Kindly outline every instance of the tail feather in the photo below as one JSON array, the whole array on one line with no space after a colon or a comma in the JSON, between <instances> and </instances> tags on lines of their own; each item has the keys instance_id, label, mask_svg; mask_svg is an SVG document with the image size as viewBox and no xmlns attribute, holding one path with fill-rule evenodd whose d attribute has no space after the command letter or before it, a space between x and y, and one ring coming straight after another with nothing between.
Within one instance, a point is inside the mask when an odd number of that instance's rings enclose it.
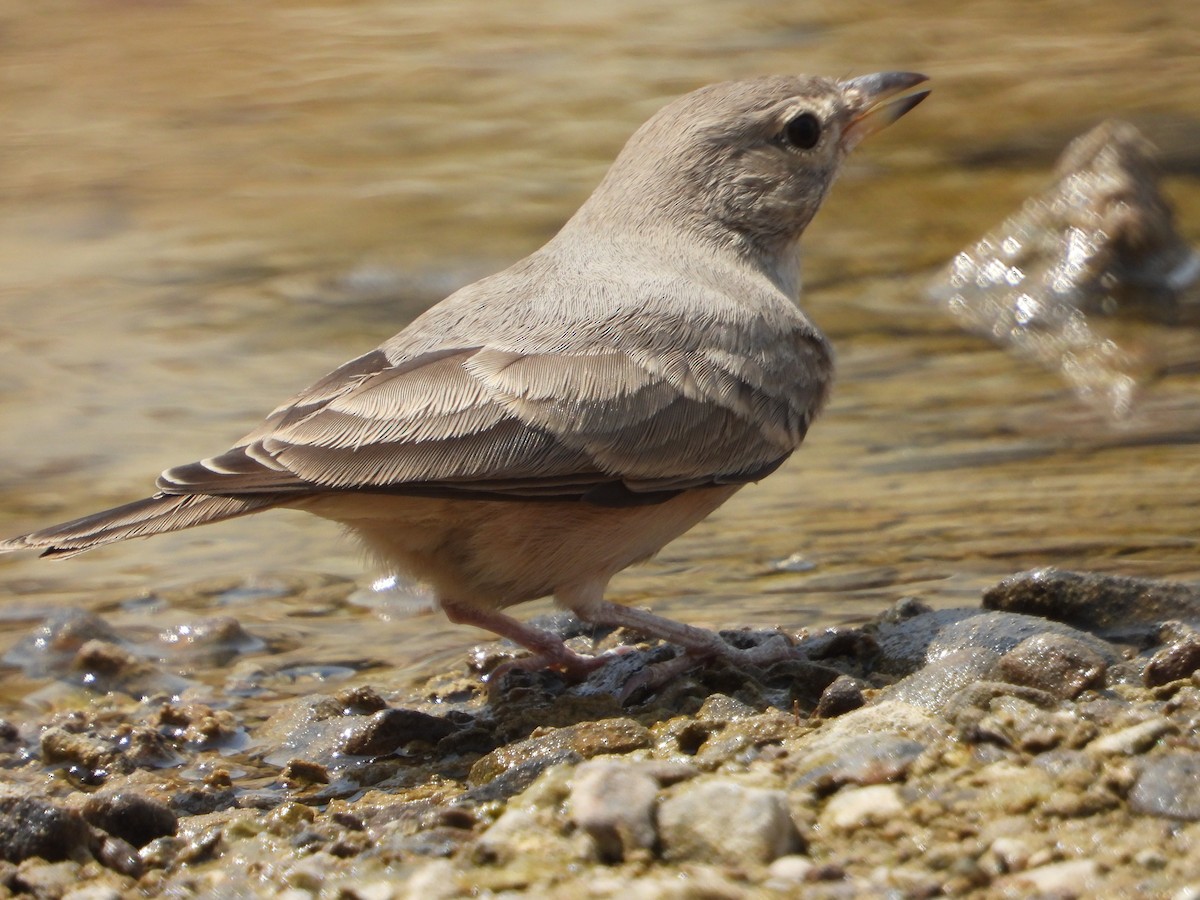
<instances>
[{"instance_id":1,"label":"tail feather","mask_svg":"<svg viewBox=\"0 0 1200 900\"><path fill-rule=\"evenodd\" d=\"M160 494L1 542L0 553L24 549L42 549L42 557L67 558L102 545L127 539L180 530L197 525L233 518L276 505L280 498L264 496L232 497L196 494Z\"/></svg>"}]
</instances>

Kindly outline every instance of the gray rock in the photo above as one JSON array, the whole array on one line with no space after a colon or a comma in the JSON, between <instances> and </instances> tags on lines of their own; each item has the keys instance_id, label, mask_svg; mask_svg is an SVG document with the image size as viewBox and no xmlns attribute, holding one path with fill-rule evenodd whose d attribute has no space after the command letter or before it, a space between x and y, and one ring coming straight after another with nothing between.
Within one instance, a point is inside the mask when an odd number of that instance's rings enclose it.
<instances>
[{"instance_id":1,"label":"gray rock","mask_svg":"<svg viewBox=\"0 0 1200 900\"><path fill-rule=\"evenodd\" d=\"M52 862L67 860L83 861L89 858L92 841L91 829L78 811L61 806L44 797L0 794L0 858L15 863L31 857L37 857Z\"/></svg>"},{"instance_id":2,"label":"gray rock","mask_svg":"<svg viewBox=\"0 0 1200 900\"><path fill-rule=\"evenodd\" d=\"M480 758L471 768L470 781L471 785L484 785L516 766L548 758L559 759L566 751L584 759L603 754L621 754L649 746L651 739L649 730L627 717L584 722L574 725L548 730L533 737L504 746Z\"/></svg>"},{"instance_id":3,"label":"gray rock","mask_svg":"<svg viewBox=\"0 0 1200 900\"><path fill-rule=\"evenodd\" d=\"M1188 584L1159 580L1141 579L1094 573L1080 573L1049 568L1043 568L1020 573L1004 580L983 593L984 608L1045 617L1089 631L1108 632L1125 632L1137 624L1156 629L1163 621L1200 622L1200 589Z\"/></svg>"},{"instance_id":4,"label":"gray rock","mask_svg":"<svg viewBox=\"0 0 1200 900\"><path fill-rule=\"evenodd\" d=\"M947 655L965 650L989 651L998 655L1008 653L1023 641L1036 635L1055 635L1068 637L1079 641L1110 664L1120 659L1114 648L1098 638L1062 624L1031 616L1007 612L962 608L934 611L893 622L881 622L875 635L881 655L880 670L908 674Z\"/></svg>"},{"instance_id":5,"label":"gray rock","mask_svg":"<svg viewBox=\"0 0 1200 900\"><path fill-rule=\"evenodd\" d=\"M943 655L881 692L879 699L898 702L934 712L940 711L951 697L970 685L990 679L1000 658L996 652L985 649L963 649Z\"/></svg>"},{"instance_id":6,"label":"gray rock","mask_svg":"<svg viewBox=\"0 0 1200 900\"><path fill-rule=\"evenodd\" d=\"M1144 683L1150 687L1160 686L1171 682L1189 677L1200 668L1200 634L1190 632L1180 637L1154 654L1145 667L1143 674Z\"/></svg>"},{"instance_id":7,"label":"gray rock","mask_svg":"<svg viewBox=\"0 0 1200 900\"><path fill-rule=\"evenodd\" d=\"M595 760L579 766L574 778L567 805L570 817L595 843L599 857L605 862L619 862L636 850L652 850L658 840L654 813L660 783L641 765L607 760Z\"/></svg>"},{"instance_id":8,"label":"gray rock","mask_svg":"<svg viewBox=\"0 0 1200 900\"><path fill-rule=\"evenodd\" d=\"M1142 765L1129 795L1129 806L1135 812L1167 818L1191 821L1200 821L1200 752L1182 751L1146 760Z\"/></svg>"},{"instance_id":9,"label":"gray rock","mask_svg":"<svg viewBox=\"0 0 1200 900\"><path fill-rule=\"evenodd\" d=\"M832 718L863 706L865 702L863 691L865 683L860 680L847 675L842 675L829 684L822 693L812 715L817 718Z\"/></svg>"},{"instance_id":10,"label":"gray rock","mask_svg":"<svg viewBox=\"0 0 1200 900\"><path fill-rule=\"evenodd\" d=\"M898 734L882 733L848 737L822 747L820 751L802 758L796 765L799 774L792 787L803 788L822 794L828 793L846 784L871 785L901 779L924 749L924 745Z\"/></svg>"},{"instance_id":11,"label":"gray rock","mask_svg":"<svg viewBox=\"0 0 1200 900\"><path fill-rule=\"evenodd\" d=\"M175 835L177 828L177 817L167 804L139 792L130 790L100 792L89 797L82 806L81 812L86 820L104 831L140 848L157 838Z\"/></svg>"},{"instance_id":12,"label":"gray rock","mask_svg":"<svg viewBox=\"0 0 1200 900\"><path fill-rule=\"evenodd\" d=\"M1047 633L1029 637L999 659L998 673L1005 681L1046 691L1061 699L1073 699L1088 688L1102 687L1107 666L1107 661L1088 644L1067 635Z\"/></svg>"},{"instance_id":13,"label":"gray rock","mask_svg":"<svg viewBox=\"0 0 1200 900\"><path fill-rule=\"evenodd\" d=\"M659 811L659 831L665 856L672 860L697 860L735 865L751 863L767 864L798 849L799 839L784 792L751 787L729 780L708 780L689 784L663 802Z\"/></svg>"}]
</instances>

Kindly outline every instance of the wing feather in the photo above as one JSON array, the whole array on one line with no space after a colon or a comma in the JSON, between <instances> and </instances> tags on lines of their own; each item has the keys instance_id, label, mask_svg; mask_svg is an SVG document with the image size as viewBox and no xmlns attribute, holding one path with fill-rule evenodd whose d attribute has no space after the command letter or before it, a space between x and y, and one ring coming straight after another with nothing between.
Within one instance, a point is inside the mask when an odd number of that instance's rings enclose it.
<instances>
[{"instance_id":1,"label":"wing feather","mask_svg":"<svg viewBox=\"0 0 1200 900\"><path fill-rule=\"evenodd\" d=\"M167 470L158 481L161 491L232 495L340 490L443 492L493 496L594 497L676 491L701 485L754 480L774 468L794 450L824 397L825 378L803 382L806 365L829 365L819 345L807 349L797 335L797 383L789 383L758 359L703 346L654 352L644 348L586 353L523 353L487 346L445 348L392 362L381 349L346 364L271 414L261 427L221 456Z\"/></svg>"}]
</instances>

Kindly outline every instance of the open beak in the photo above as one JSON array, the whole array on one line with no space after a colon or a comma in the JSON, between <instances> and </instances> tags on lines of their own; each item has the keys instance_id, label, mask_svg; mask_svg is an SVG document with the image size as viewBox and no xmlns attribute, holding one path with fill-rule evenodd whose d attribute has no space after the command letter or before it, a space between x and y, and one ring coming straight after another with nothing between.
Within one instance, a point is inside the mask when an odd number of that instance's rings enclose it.
<instances>
[{"instance_id":1,"label":"open beak","mask_svg":"<svg viewBox=\"0 0 1200 900\"><path fill-rule=\"evenodd\" d=\"M850 115L850 121L843 131L841 144L847 153L864 139L894 122L922 101L929 94L930 90L908 93L912 88L929 80L925 75L907 72L883 72L852 79L841 83Z\"/></svg>"}]
</instances>

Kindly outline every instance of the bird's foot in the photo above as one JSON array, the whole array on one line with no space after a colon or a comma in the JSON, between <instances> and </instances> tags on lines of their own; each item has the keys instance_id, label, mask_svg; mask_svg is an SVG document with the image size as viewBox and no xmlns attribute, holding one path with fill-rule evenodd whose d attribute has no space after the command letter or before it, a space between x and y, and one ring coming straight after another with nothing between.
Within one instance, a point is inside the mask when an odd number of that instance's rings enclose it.
<instances>
[{"instance_id":1,"label":"bird's foot","mask_svg":"<svg viewBox=\"0 0 1200 900\"><path fill-rule=\"evenodd\" d=\"M708 660L719 659L735 667L765 668L779 662L806 659L806 655L785 634L779 633L754 646L746 648L735 647L715 632L704 632L713 638L703 646L688 647L671 659L650 665L629 677L621 686L618 696L623 705L635 695L656 692L685 673L703 665Z\"/></svg>"},{"instance_id":2,"label":"bird's foot","mask_svg":"<svg viewBox=\"0 0 1200 900\"><path fill-rule=\"evenodd\" d=\"M583 681L594 671L604 666L615 656L630 652L633 648L617 648L596 656L586 656L573 651L558 635L524 623L496 610L443 600L441 604L443 611L452 622L473 625L490 631L515 643L532 652L531 656L513 659L499 665L485 676L489 684L498 684L507 673L514 671L533 671L550 668L560 671L571 681Z\"/></svg>"},{"instance_id":3,"label":"bird's foot","mask_svg":"<svg viewBox=\"0 0 1200 900\"><path fill-rule=\"evenodd\" d=\"M497 684L508 673L514 671L536 671L544 669L553 669L559 671L571 682L585 681L590 674L606 665L615 657L631 652L634 648L628 647L616 648L594 656L582 655L570 649L564 643L552 653L540 653L530 656L512 659L497 666L485 676L486 682Z\"/></svg>"}]
</instances>

